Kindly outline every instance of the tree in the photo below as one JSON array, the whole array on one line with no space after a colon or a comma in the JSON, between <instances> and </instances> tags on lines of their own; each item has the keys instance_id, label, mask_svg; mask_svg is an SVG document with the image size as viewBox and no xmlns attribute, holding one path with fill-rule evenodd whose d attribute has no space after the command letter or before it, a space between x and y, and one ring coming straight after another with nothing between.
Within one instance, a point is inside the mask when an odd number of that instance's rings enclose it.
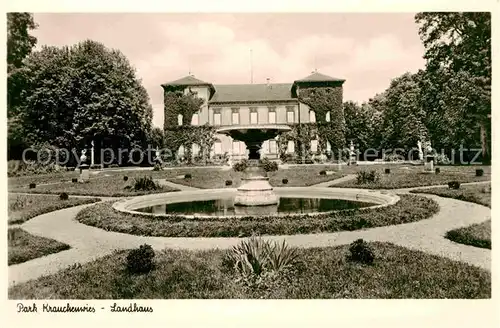
<instances>
[{"instance_id":1,"label":"tree","mask_svg":"<svg viewBox=\"0 0 500 328\"><path fill-rule=\"evenodd\" d=\"M100 43L88 40L71 47L44 47L27 58L22 72L25 83L21 96L19 115L29 144L47 142L54 146L67 148L80 147L88 147L90 140L120 137L128 144L146 145L148 135L151 128L152 110L147 92L136 77L135 72L125 56L117 50L110 50Z\"/></svg>"},{"instance_id":2,"label":"tree","mask_svg":"<svg viewBox=\"0 0 500 328\"><path fill-rule=\"evenodd\" d=\"M444 71L448 73L449 79L444 82L442 101L443 112L448 116L465 119L480 132L475 135L480 135L483 158L490 158L490 148L491 80L491 14L483 12L432 12L416 14L415 19L420 26L419 33L426 49L424 57L427 61L427 73L436 75ZM467 139L467 135L463 134L462 138Z\"/></svg>"},{"instance_id":3,"label":"tree","mask_svg":"<svg viewBox=\"0 0 500 328\"><path fill-rule=\"evenodd\" d=\"M362 104L361 106L351 101L349 101L344 103L344 112L346 124L346 141L350 142L351 139L358 146L356 147L361 153L370 148L378 149L380 145L376 138L376 132L378 121L378 114L373 107L366 103Z\"/></svg>"},{"instance_id":4,"label":"tree","mask_svg":"<svg viewBox=\"0 0 500 328\"><path fill-rule=\"evenodd\" d=\"M7 13L7 56L8 72L12 72L15 68L19 68L23 65L23 60L30 54L37 41L36 37L29 34L29 31L34 29L38 26L34 21L32 13Z\"/></svg>"}]
</instances>

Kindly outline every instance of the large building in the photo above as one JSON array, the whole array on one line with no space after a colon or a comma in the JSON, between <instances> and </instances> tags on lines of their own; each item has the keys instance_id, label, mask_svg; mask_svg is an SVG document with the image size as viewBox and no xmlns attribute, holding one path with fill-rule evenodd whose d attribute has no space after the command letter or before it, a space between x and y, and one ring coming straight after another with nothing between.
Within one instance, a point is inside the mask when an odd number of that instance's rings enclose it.
<instances>
[{"instance_id":1,"label":"large building","mask_svg":"<svg viewBox=\"0 0 500 328\"><path fill-rule=\"evenodd\" d=\"M302 79L297 80L292 83L270 83L269 78L265 84L234 84L222 85L214 84L200 80L191 75L162 85L165 93L175 90L182 90L186 93L191 92L204 101L198 112L193 114L191 118L183 118L181 114L175 115L165 115L165 129L169 126L186 124L187 121L194 126L198 125L223 126L263 124L286 124L315 123L317 119L328 122L333 119L331 112L326 112L324 119L318 119L315 112L305 104L299 101L299 93L304 89L327 87L334 88L339 92L340 96L339 106L342 106L342 86L345 80L331 77L315 71L310 75ZM219 134L210 154L217 155L228 153L233 160L238 160L247 156L244 143L232 140L229 136ZM272 158L278 158L278 146L276 140L268 140L263 145L261 156ZM287 148L287 153L295 153L295 141L288 141ZM311 140L310 148L313 152L317 149L318 140ZM191 155L196 156L199 151L197 145L193 143ZM177 151L181 154L185 152L184 145ZM172 109L165 106L165 114ZM176 120L174 123L166 120Z\"/></svg>"}]
</instances>

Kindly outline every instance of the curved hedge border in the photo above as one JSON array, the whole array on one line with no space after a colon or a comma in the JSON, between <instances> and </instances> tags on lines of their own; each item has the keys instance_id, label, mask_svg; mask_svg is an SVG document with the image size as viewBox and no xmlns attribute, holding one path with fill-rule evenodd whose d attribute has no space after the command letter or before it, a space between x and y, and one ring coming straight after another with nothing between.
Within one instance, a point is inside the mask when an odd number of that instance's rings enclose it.
<instances>
[{"instance_id":1,"label":"curved hedge border","mask_svg":"<svg viewBox=\"0 0 500 328\"><path fill-rule=\"evenodd\" d=\"M394 205L382 208L372 209L360 209L352 211L322 214L318 215L253 217L229 218L225 217L207 218L188 218L176 216L158 218L142 215L122 213L113 210L111 202L103 203L83 209L76 218L79 222L106 230L136 235L172 237L245 237L253 234L266 235L287 235L326 232L349 231L412 222L427 219L439 211L439 205L434 201L425 197L414 195L400 195L400 201Z\"/></svg>"}]
</instances>

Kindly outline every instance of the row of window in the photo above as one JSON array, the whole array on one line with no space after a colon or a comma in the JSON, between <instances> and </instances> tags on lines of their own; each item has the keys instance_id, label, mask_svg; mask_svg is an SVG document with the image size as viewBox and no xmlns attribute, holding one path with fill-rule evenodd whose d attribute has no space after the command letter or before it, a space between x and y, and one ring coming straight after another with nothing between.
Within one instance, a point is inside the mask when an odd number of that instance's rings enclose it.
<instances>
[{"instance_id":1,"label":"row of window","mask_svg":"<svg viewBox=\"0 0 500 328\"><path fill-rule=\"evenodd\" d=\"M239 109L233 108L231 117L232 125L236 125L240 124L240 116ZM250 124L258 124L258 113L256 108L250 108ZM274 108L269 108L268 115L268 124L276 124L276 112ZM220 109L214 109L213 124L215 125L221 125L221 114ZM293 109L287 109L287 123L295 123L295 113ZM191 120L191 125L199 125L199 113L194 113ZM316 123L316 115L314 111L310 109L309 114L309 122ZM182 114L178 114L178 124L179 126L183 125L183 118ZM330 122L331 117L330 112L327 112L325 116L326 122Z\"/></svg>"}]
</instances>

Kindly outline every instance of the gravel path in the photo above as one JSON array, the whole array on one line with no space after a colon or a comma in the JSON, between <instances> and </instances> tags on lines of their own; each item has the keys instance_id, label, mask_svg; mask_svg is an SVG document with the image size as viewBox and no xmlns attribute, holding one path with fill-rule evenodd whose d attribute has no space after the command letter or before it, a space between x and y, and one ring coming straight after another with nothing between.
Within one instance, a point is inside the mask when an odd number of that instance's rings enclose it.
<instances>
[{"instance_id":1,"label":"gravel path","mask_svg":"<svg viewBox=\"0 0 500 328\"><path fill-rule=\"evenodd\" d=\"M71 265L88 262L111 253L117 249L129 249L147 243L157 250L165 248L187 249L194 250L220 248L229 248L238 243L241 238L175 238L138 236L107 231L79 223L75 219L78 212L89 205L82 205L41 215L30 220L21 225L23 229L32 234L53 239L70 245L72 249L39 258L20 264L9 266L9 286L54 273ZM347 244L359 238L369 241L383 241L468 263L491 271L491 250L454 243L444 238L445 233L450 230L489 220L491 216L489 208L480 205L432 195L424 195L435 200L440 206L441 211L429 219L406 224L374 228L366 230L284 236L271 236L263 238L270 240L286 240L290 245L298 247L321 247ZM170 186L180 189L179 185L169 182ZM400 190L405 193L411 189ZM400 193L399 189L391 192Z\"/></svg>"}]
</instances>

